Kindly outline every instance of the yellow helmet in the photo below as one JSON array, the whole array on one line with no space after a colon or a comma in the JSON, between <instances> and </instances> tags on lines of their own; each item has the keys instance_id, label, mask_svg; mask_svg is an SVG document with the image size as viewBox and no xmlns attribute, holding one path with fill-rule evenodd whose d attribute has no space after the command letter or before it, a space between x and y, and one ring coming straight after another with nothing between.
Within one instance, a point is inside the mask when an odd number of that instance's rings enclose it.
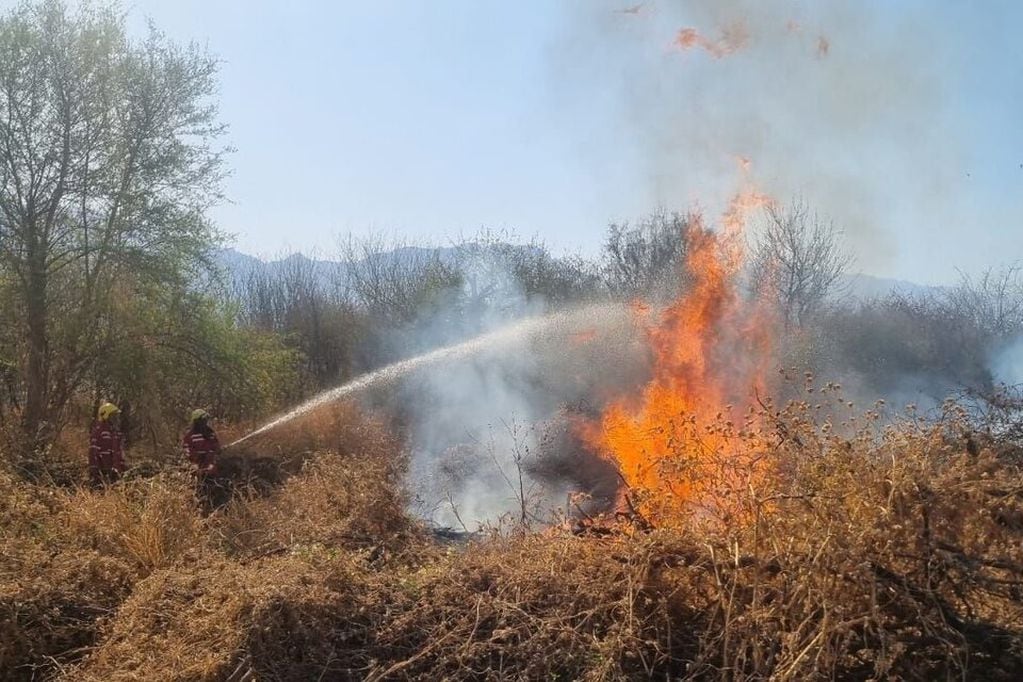
<instances>
[{"instance_id":1,"label":"yellow helmet","mask_svg":"<svg viewBox=\"0 0 1023 682\"><path fill-rule=\"evenodd\" d=\"M120 412L119 408L115 405L109 402L103 402L98 409L98 418L105 421L115 414L119 414Z\"/></svg>"},{"instance_id":2,"label":"yellow helmet","mask_svg":"<svg viewBox=\"0 0 1023 682\"><path fill-rule=\"evenodd\" d=\"M197 408L192 411L191 416L191 420L193 423L200 420L204 420L209 419L209 414L206 410L201 408Z\"/></svg>"}]
</instances>

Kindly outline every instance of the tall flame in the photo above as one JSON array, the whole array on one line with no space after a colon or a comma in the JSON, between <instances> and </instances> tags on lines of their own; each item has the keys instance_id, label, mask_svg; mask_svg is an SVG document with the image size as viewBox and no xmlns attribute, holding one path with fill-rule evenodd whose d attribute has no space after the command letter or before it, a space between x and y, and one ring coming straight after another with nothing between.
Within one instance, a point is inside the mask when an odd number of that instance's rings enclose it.
<instances>
[{"instance_id":1,"label":"tall flame","mask_svg":"<svg viewBox=\"0 0 1023 682\"><path fill-rule=\"evenodd\" d=\"M598 421L584 424L581 435L590 446L616 463L623 478L636 497L634 504L645 517L660 524L679 519L699 507L720 506L713 498L715 491L749 483L741 478L758 475L754 467L740 466L730 451L732 444L731 406L750 407L755 388L762 386L770 347L769 325L764 311L744 301L736 285L743 258L740 230L751 210L771 203L770 197L753 191L737 194L722 219L723 230L717 233L705 228L697 216L688 233L686 263L687 291L656 316L643 316L653 357L653 376L638 395L611 403Z\"/></svg>"}]
</instances>

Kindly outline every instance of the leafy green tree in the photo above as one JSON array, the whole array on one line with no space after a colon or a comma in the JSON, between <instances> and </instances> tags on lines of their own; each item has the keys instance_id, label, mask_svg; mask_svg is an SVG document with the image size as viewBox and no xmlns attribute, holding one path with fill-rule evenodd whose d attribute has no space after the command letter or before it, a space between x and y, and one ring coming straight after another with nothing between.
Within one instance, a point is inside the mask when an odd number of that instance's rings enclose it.
<instances>
[{"instance_id":1,"label":"leafy green tree","mask_svg":"<svg viewBox=\"0 0 1023 682\"><path fill-rule=\"evenodd\" d=\"M99 333L107 350L97 358L95 371L89 381L94 396L112 398L128 410L131 437L143 438L158 446L173 443L191 408L206 407L218 417L234 421L260 415L301 397L300 369L305 361L301 354L286 347L282 335L236 326L237 310L213 301L211 297L189 290L131 291L131 286L146 286L131 280L120 282L117 299L99 322Z\"/></svg>"},{"instance_id":2,"label":"leafy green tree","mask_svg":"<svg viewBox=\"0 0 1023 682\"><path fill-rule=\"evenodd\" d=\"M59 425L66 407L105 352L99 322L116 298L117 283L128 275L143 286L133 287L133 294L145 296L164 287L179 288L197 275L218 235L204 213L219 197L226 149L216 143L224 128L218 121L215 99L217 60L195 46L178 47L153 28L143 41L128 37L123 18L112 9L82 9L72 14L59 0L48 0L35 4L24 3L0 17L0 277L6 284L19 334L16 352L24 394L22 421L26 434L40 445Z\"/></svg>"}]
</instances>

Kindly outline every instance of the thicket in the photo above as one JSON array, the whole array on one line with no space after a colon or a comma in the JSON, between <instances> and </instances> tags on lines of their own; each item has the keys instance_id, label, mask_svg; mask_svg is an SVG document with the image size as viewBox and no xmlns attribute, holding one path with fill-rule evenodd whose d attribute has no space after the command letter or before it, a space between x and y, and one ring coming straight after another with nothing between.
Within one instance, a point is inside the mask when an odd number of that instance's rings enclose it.
<instances>
[{"instance_id":1,"label":"thicket","mask_svg":"<svg viewBox=\"0 0 1023 682\"><path fill-rule=\"evenodd\" d=\"M885 426L878 410L859 415L835 389L805 384L801 400L748 414L746 430L724 423L707 426L731 434L713 461L729 486L712 488L691 515L648 526L607 518L584 527L529 528L515 522L454 546L439 540L407 515L399 447L384 426L343 405L309 415L294 433L265 440L257 449L288 448L303 460L279 486L238 495L228 506L203 517L187 477L170 472L97 491L58 489L3 478L0 578L0 669L5 679L167 680L334 679L722 679L1018 679L1023 670L1023 454L1018 397L1005 396L998 420L972 415L950 402L938 421L911 417ZM730 448L756 454L755 459L728 456Z\"/></svg>"}]
</instances>

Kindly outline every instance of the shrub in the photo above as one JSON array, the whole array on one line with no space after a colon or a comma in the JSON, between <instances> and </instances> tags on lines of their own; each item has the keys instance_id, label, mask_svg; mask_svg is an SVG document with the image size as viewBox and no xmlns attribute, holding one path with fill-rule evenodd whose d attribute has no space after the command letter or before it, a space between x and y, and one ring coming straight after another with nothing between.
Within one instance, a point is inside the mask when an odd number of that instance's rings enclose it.
<instances>
[{"instance_id":1,"label":"shrub","mask_svg":"<svg viewBox=\"0 0 1023 682\"><path fill-rule=\"evenodd\" d=\"M132 568L121 560L89 550L55 553L37 542L3 540L0 546L0 679L33 679L44 673L59 670L61 664L80 655L95 639L99 619L109 615L128 594L134 575Z\"/></svg>"},{"instance_id":2,"label":"shrub","mask_svg":"<svg viewBox=\"0 0 1023 682\"><path fill-rule=\"evenodd\" d=\"M74 548L93 550L127 563L140 577L194 556L204 548L206 521L199 515L194 486L186 474L169 472L151 478L125 481L98 491L79 488L66 493L55 521L63 543Z\"/></svg>"}]
</instances>

